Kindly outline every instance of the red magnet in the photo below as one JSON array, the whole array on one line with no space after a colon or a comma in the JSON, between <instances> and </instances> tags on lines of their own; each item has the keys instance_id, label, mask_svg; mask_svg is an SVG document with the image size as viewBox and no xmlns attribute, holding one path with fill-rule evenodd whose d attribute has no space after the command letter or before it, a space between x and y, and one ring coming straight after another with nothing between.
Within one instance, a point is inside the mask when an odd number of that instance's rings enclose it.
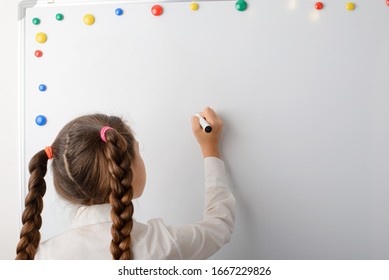
<instances>
[{"instance_id":1,"label":"red magnet","mask_svg":"<svg viewBox=\"0 0 389 280\"><path fill-rule=\"evenodd\" d=\"M163 11L163 7L159 5L154 5L151 10L151 11L154 16L158 16L162 15Z\"/></svg>"},{"instance_id":2,"label":"red magnet","mask_svg":"<svg viewBox=\"0 0 389 280\"><path fill-rule=\"evenodd\" d=\"M36 50L34 54L35 54L36 57L42 57L43 53L41 50Z\"/></svg>"},{"instance_id":3,"label":"red magnet","mask_svg":"<svg viewBox=\"0 0 389 280\"><path fill-rule=\"evenodd\" d=\"M386 0L386 3L389 7L389 0Z\"/></svg>"},{"instance_id":4,"label":"red magnet","mask_svg":"<svg viewBox=\"0 0 389 280\"><path fill-rule=\"evenodd\" d=\"M316 2L315 7L317 10L321 10L324 6L322 2Z\"/></svg>"}]
</instances>

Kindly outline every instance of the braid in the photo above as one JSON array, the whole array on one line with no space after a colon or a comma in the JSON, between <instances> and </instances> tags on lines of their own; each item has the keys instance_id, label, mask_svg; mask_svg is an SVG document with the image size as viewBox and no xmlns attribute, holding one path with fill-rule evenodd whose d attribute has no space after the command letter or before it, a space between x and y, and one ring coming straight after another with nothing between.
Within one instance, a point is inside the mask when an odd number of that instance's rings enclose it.
<instances>
[{"instance_id":1,"label":"braid","mask_svg":"<svg viewBox=\"0 0 389 280\"><path fill-rule=\"evenodd\" d=\"M107 143L104 146L104 154L108 161L108 169L111 176L109 182L111 190L109 199L111 206L112 204L111 216L113 224L111 229L112 239L110 248L113 259L131 259L133 258L130 245L131 245L131 232L133 225L133 221L132 217L134 211L132 202L133 194L133 189L131 184L133 175L131 167L131 161L132 157L128 151L128 143L116 130L110 130L106 132Z\"/></svg>"},{"instance_id":2,"label":"braid","mask_svg":"<svg viewBox=\"0 0 389 280\"><path fill-rule=\"evenodd\" d=\"M29 191L25 199L25 208L22 215L22 220L23 226L20 235L20 240L17 246L17 253L16 260L30 260L34 259L40 240L40 230L42 223L41 213L43 209L43 197L46 191L46 184L44 178L47 171L47 162L48 158L44 149L35 155L31 160L29 164L30 179L28 185Z\"/></svg>"}]
</instances>

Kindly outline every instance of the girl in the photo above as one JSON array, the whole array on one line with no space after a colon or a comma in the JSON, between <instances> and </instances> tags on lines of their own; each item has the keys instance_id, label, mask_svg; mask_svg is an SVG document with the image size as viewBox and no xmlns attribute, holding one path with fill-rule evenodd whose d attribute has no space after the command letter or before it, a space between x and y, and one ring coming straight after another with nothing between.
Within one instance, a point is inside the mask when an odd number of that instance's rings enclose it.
<instances>
[{"instance_id":1,"label":"girl","mask_svg":"<svg viewBox=\"0 0 389 280\"><path fill-rule=\"evenodd\" d=\"M38 152L31 160L29 166L30 177L29 184L29 192L25 200L25 209L22 216L23 225L17 247L17 259L179 259L204 259L209 257L229 241L234 228L235 200L227 186L224 165L219 152L219 140L223 124L221 120L213 110L208 107L200 114L214 127L211 133L204 133L196 116L192 117L192 129L205 159L205 208L203 220L197 223L176 227L167 225L160 219L152 219L146 225L133 220L133 205L132 200L141 196L145 186L145 167L139 152L139 147L130 129L120 118L98 114L79 117L66 125L59 133L52 146ZM47 163L51 158L55 190L60 196L76 205L80 205L75 216L74 227L66 232L40 243L41 214L43 207L43 198L46 188L44 177L47 170Z\"/></svg>"}]
</instances>

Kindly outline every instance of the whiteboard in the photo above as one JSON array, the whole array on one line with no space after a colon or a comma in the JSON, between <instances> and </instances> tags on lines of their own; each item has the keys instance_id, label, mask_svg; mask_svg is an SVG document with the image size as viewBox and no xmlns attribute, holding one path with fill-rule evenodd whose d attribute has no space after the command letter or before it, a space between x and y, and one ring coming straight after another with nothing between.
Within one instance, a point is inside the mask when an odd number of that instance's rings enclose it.
<instances>
[{"instance_id":1,"label":"whiteboard","mask_svg":"<svg viewBox=\"0 0 389 280\"><path fill-rule=\"evenodd\" d=\"M389 144L389 38L388 34L389 8L384 1L356 1L354 11L346 10L346 1L325 1L323 10L315 10L315 0L250 0L246 11L237 11L234 1L197 1L200 10L192 11L188 1L159 1L164 10L162 16L154 16L150 11L155 1L47 1L25 1L20 10L21 38L20 110L21 120L21 177L25 196L28 161L36 152L51 144L59 130L70 120L80 115L97 112L122 116L133 129L140 144L147 171L146 191L135 203L135 218L141 223L158 216L174 226L201 220L204 203L203 163L199 148L191 132L190 117L209 105L219 113L225 123L222 139L222 154L226 164L230 186L237 200L236 228L231 241L212 258L219 259L389 259ZM54 195L50 174L46 178L48 185L43 216L42 238L47 239L67 229L68 225L66 218L71 209ZM96 17L93 25L85 25L82 19L87 13ZM47 125L37 126L34 119L39 115L47 116ZM40 32L48 35L45 44L36 43L35 36ZM42 93L37 87L44 83L48 89ZM34 17L42 20L38 26L31 23ZM123 15L117 16L114 9L123 8ZM65 17L60 22L55 18L59 12ZM44 54L38 58L33 54L39 49Z\"/></svg>"}]
</instances>

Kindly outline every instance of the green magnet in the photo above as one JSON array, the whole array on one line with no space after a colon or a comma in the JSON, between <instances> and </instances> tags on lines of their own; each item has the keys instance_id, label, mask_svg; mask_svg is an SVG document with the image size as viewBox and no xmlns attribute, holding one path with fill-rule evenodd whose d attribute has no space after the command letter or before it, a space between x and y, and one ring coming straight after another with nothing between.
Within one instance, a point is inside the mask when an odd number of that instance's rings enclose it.
<instances>
[{"instance_id":1,"label":"green magnet","mask_svg":"<svg viewBox=\"0 0 389 280\"><path fill-rule=\"evenodd\" d=\"M35 25L39 25L41 21L40 20L39 18L34 18L32 21L33 24Z\"/></svg>"},{"instance_id":2,"label":"green magnet","mask_svg":"<svg viewBox=\"0 0 389 280\"><path fill-rule=\"evenodd\" d=\"M64 15L60 13L58 13L57 15L56 13L56 18L58 21L62 21L64 19Z\"/></svg>"},{"instance_id":3,"label":"green magnet","mask_svg":"<svg viewBox=\"0 0 389 280\"><path fill-rule=\"evenodd\" d=\"M245 11L247 8L247 2L244 0L238 0L235 5L236 9L239 11Z\"/></svg>"}]
</instances>

